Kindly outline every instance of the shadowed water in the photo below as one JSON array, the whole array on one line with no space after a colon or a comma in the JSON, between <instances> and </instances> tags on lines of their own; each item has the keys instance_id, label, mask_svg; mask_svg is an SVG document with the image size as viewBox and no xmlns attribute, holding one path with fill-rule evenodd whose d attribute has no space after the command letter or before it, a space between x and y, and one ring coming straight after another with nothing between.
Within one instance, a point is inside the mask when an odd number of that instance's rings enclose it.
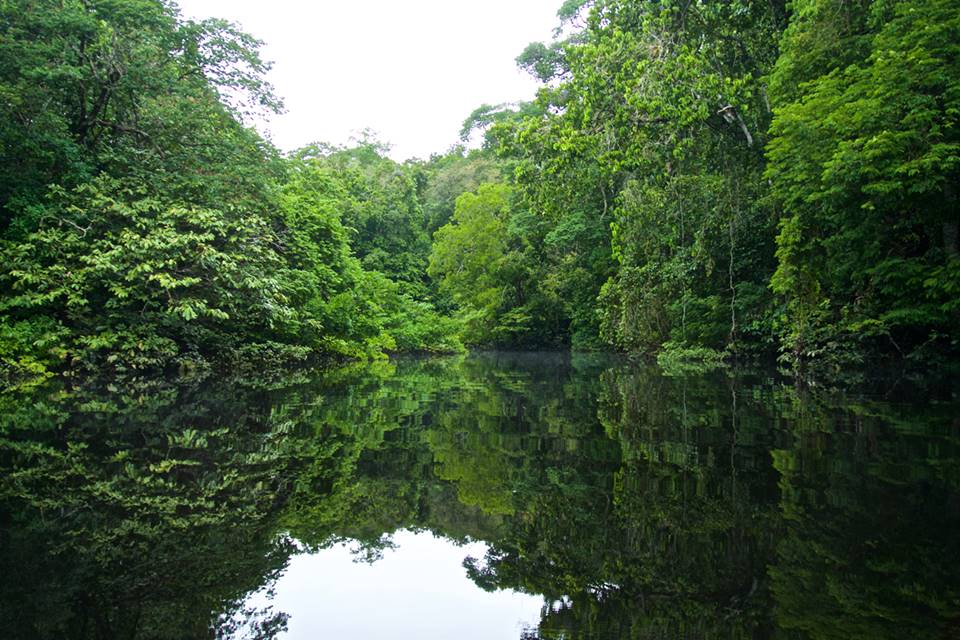
<instances>
[{"instance_id":1,"label":"shadowed water","mask_svg":"<svg viewBox=\"0 0 960 640\"><path fill-rule=\"evenodd\" d=\"M9 638L395 638L468 637L539 638L949 638L960 636L960 408L952 385L888 379L833 388L802 388L764 372L673 375L610 357L497 353L357 365L317 375L193 380L78 381L0 394L0 612Z\"/></svg>"}]
</instances>

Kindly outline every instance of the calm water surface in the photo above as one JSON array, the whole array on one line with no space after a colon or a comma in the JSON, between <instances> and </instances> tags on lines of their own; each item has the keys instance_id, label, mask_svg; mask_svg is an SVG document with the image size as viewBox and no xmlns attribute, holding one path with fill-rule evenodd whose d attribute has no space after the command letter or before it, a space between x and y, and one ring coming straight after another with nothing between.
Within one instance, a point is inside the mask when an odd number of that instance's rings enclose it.
<instances>
[{"instance_id":1,"label":"calm water surface","mask_svg":"<svg viewBox=\"0 0 960 640\"><path fill-rule=\"evenodd\" d=\"M7 638L480 638L528 640L539 638L960 638L960 403L953 385L891 379L846 381L829 388L800 388L767 372L666 375L658 369L608 357L498 353L350 366L317 376L293 374L262 379L84 381L0 394L0 610Z\"/></svg>"}]
</instances>

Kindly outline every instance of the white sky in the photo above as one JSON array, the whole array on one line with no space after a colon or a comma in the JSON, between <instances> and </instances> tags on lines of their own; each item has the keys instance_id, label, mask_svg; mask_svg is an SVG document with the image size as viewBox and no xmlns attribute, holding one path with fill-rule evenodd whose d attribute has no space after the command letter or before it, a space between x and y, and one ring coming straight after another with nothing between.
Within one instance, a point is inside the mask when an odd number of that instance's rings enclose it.
<instances>
[{"instance_id":1,"label":"white sky","mask_svg":"<svg viewBox=\"0 0 960 640\"><path fill-rule=\"evenodd\" d=\"M377 132L380 139L393 145L392 157L399 160L443 151L456 142L462 122L477 105L532 99L538 83L516 67L514 60L530 41L549 41L561 0L337 0L179 0L183 16L190 18L220 17L235 22L266 43L262 55L275 64L269 78L285 102L288 113L274 118L268 127L271 139L282 149L290 150L314 141L343 143L367 126Z\"/></svg>"}]
</instances>

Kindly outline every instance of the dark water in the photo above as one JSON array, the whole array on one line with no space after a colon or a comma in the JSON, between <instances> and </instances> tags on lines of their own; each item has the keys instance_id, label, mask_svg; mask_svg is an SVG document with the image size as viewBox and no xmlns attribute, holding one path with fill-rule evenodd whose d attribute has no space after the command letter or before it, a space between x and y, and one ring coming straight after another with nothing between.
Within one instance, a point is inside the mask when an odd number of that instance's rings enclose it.
<instances>
[{"instance_id":1,"label":"dark water","mask_svg":"<svg viewBox=\"0 0 960 640\"><path fill-rule=\"evenodd\" d=\"M490 354L463 358L408 360L347 368L316 377L118 382L89 381L0 394L0 613L4 638L469 638L960 638L960 403L952 386L892 380L835 389L802 389L766 373L672 376L616 359L545 354Z\"/></svg>"}]
</instances>

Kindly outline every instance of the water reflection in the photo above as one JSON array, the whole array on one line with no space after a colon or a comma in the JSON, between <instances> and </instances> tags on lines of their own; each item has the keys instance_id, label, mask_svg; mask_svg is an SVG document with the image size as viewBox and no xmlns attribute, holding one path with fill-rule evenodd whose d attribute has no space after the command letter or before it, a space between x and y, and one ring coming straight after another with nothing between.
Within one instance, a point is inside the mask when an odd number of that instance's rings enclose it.
<instances>
[{"instance_id":1,"label":"water reflection","mask_svg":"<svg viewBox=\"0 0 960 640\"><path fill-rule=\"evenodd\" d=\"M394 547L385 551L375 563L369 563L349 545L337 545L316 553L295 556L283 576L274 587L274 596L258 593L250 601L253 606L275 605L290 614L289 629L284 637L290 640L308 640L316 638L350 638L356 640L371 640L395 637L425 639L517 639L526 628L536 627L541 608L542 598L506 590L491 593L480 590L465 575L462 565L465 556L483 554L486 546L478 542L459 545L429 533L403 530L393 535Z\"/></svg>"},{"instance_id":2,"label":"water reflection","mask_svg":"<svg viewBox=\"0 0 960 640\"><path fill-rule=\"evenodd\" d=\"M599 356L490 354L478 356L356 365L313 378L253 385L243 380L87 383L0 396L0 606L13 638L92 638L275 637L304 617L280 574L299 577L297 594L312 585L298 567L349 540L372 565L354 565L373 577L407 530L429 532L459 546L484 541L459 568L478 594L519 592L544 602L534 628L504 636L519 638L948 638L960 629L960 508L960 407L950 386L885 385L867 392L809 391L757 374L666 377L657 370ZM335 623L331 581L318 569L313 607ZM333 581L360 580L374 590L380 579L357 573ZM397 623L394 635L411 638L420 632ZM424 556L418 574L428 575L436 565ZM409 595L422 591L410 569ZM374 591L350 597L368 605ZM428 611L432 597L419 594Z\"/></svg>"}]
</instances>

